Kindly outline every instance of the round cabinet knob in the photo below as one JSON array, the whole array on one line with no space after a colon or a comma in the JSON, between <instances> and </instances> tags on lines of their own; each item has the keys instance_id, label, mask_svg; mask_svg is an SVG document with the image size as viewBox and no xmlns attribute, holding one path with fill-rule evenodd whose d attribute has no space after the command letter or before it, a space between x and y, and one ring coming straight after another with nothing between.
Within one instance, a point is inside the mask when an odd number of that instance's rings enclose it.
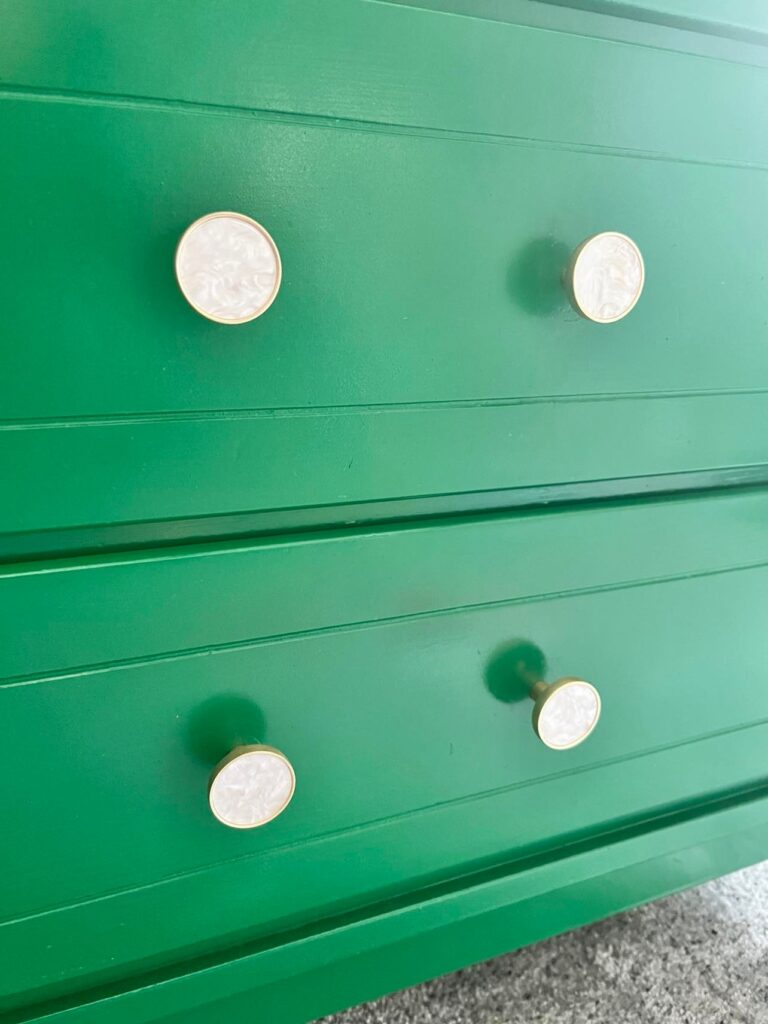
<instances>
[{"instance_id":1,"label":"round cabinet knob","mask_svg":"<svg viewBox=\"0 0 768 1024\"><path fill-rule=\"evenodd\" d=\"M245 215L231 212L215 212L202 217L192 223L180 238L175 257L175 272L180 289L191 306L204 317L222 324L241 324L252 320L263 314L275 299L281 283L281 263L278 250L271 236L259 223Z\"/></svg>"},{"instance_id":2,"label":"round cabinet knob","mask_svg":"<svg viewBox=\"0 0 768 1024\"><path fill-rule=\"evenodd\" d=\"M537 682L531 690L531 696L535 703L533 714L533 727L537 735L547 747L557 750L565 750L579 745L590 735L596 726L601 712L601 701L598 691L588 682L574 678L563 678L552 684Z\"/></svg>"},{"instance_id":3,"label":"round cabinet knob","mask_svg":"<svg viewBox=\"0 0 768 1024\"><path fill-rule=\"evenodd\" d=\"M277 749L263 745L236 746L214 769L209 788L209 802L212 813L220 822L232 828L245 829L259 827L271 821L283 812L291 800L295 789L295 773L289 760Z\"/></svg>"},{"instance_id":4,"label":"round cabinet knob","mask_svg":"<svg viewBox=\"0 0 768 1024\"><path fill-rule=\"evenodd\" d=\"M603 324L615 322L623 318L633 309L643 290L645 274L643 259L638 246L627 236L617 232L603 232L587 238L574 250L566 272L566 283L572 307L585 318Z\"/></svg>"}]
</instances>

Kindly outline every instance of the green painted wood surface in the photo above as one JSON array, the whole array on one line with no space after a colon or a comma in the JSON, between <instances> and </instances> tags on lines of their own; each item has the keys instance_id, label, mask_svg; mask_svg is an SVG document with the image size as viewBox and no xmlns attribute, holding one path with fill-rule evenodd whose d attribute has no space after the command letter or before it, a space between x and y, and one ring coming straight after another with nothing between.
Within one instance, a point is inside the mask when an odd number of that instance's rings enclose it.
<instances>
[{"instance_id":1,"label":"green painted wood surface","mask_svg":"<svg viewBox=\"0 0 768 1024\"><path fill-rule=\"evenodd\" d=\"M759 0L736 2L729 0L643 0L639 3L628 0L388 0L393 3L427 10L588 36L609 39L763 66L767 64L768 22L765 5Z\"/></svg>"},{"instance_id":2,"label":"green painted wood surface","mask_svg":"<svg viewBox=\"0 0 768 1024\"><path fill-rule=\"evenodd\" d=\"M553 141L707 160L752 163L766 157L768 141L754 130L754 114L768 92L764 71L750 62L718 61L664 49L665 42L681 38L657 25L653 47L639 47L566 30L580 24L566 8L550 7L542 27L463 17L366 0L330 0L321 7L307 0L266 0L255 8L248 0L227 0L227 18L202 0L136 1L128 5L105 5L96 0L67 0L55 5L3 0L4 32L0 52L0 81L10 90L72 94L86 102L118 97L296 114ZM634 27L630 18L615 21L630 32ZM539 5L518 3L515 14Z\"/></svg>"},{"instance_id":3,"label":"green painted wood surface","mask_svg":"<svg viewBox=\"0 0 768 1024\"><path fill-rule=\"evenodd\" d=\"M761 0L641 0L637 3L632 0L544 0L544 2L586 11L601 11L619 17L651 21L661 25L686 26L699 31L715 34L750 37L754 35L762 41L768 41L768 12Z\"/></svg>"},{"instance_id":4,"label":"green painted wood surface","mask_svg":"<svg viewBox=\"0 0 768 1024\"><path fill-rule=\"evenodd\" d=\"M580 14L602 14L615 18L627 19L632 22L645 22L655 26L662 26L740 40L747 40L764 45L768 40L768 13L761 0L638 0L541 0L544 4L575 9ZM434 0L425 6L434 7L446 6L452 8L456 4L451 0ZM414 6L424 6L416 1Z\"/></svg>"},{"instance_id":5,"label":"green painted wood surface","mask_svg":"<svg viewBox=\"0 0 768 1024\"><path fill-rule=\"evenodd\" d=\"M620 495L765 482L768 478L765 284L768 144L759 126L768 100L764 12L745 1L545 4L425 0L425 4L226 0L226 12L200 0L41 3L0 0L0 114L4 247L0 451L0 558L69 552L69 557L7 565L0 575L0 704L4 841L0 846L0 1005L10 1021L207 1023L253 1012L290 1024L522 944L761 858L767 854L768 497L761 491L617 504ZM282 294L264 319L235 330L206 323L185 306L172 279L172 248L185 225L203 211L231 207L259 217L275 235L286 265ZM572 246L606 226L633 234L647 258L647 290L631 318L606 330L581 321L564 303L557 276ZM240 740L266 740L285 750L298 769L297 797L281 819L253 834L225 831L206 810L206 778L219 757ZM549 676L583 674L602 690L605 718L585 747L557 754L535 740L525 695L508 689L510 648L523 641L539 648ZM227 534L449 513L465 517L225 542ZM581 509L489 515L501 505L590 499ZM209 543L84 555L80 549L204 539Z\"/></svg>"},{"instance_id":6,"label":"green painted wood surface","mask_svg":"<svg viewBox=\"0 0 768 1024\"><path fill-rule=\"evenodd\" d=\"M762 784L768 721L766 614L768 496L756 493L443 524L255 543L8 567L0 579L5 621L12 636L31 623L25 646L1 644L4 676L0 697L8 763L23 764L26 791L63 794L44 803L19 798L15 773L3 776L7 862L0 873L0 961L15 965L3 979L5 1001L27 1003L113 982L248 941L274 942L284 929L320 927L318 922L489 866L533 856L558 857L564 845L632 824L649 829L660 814L691 813L700 802ZM244 835L221 828L206 809L206 780L212 766L235 742L257 738L283 748L295 765L300 786L289 810L268 828ZM530 729L531 703L519 688L510 691L509 646L521 640L536 644L547 661L547 678L578 674L598 684L605 703L602 726L584 746L562 754L545 749ZM147 934L147 918L164 922Z\"/></svg>"},{"instance_id":7,"label":"green painted wood surface","mask_svg":"<svg viewBox=\"0 0 768 1024\"><path fill-rule=\"evenodd\" d=\"M502 490L760 466L768 473L765 433L754 429L768 409L768 351L762 295L768 264L761 230L768 214L765 137L752 129L768 100L764 69L609 41L367 2L302 7L293 19L286 4L262 4L250 16L235 2L223 34L210 33L211 8L193 3L179 21L173 4L108 8L82 3L62 21L65 6L10 5L0 61L6 92L0 106L4 135L12 139L0 175L9 202L4 222L7 251L37 253L34 275L22 259L3 279L5 316L0 459L13 484L0 505L0 532L12 533L250 513L342 508L360 503L490 493ZM216 207L241 209L266 222L284 253L285 277L279 300L263 319L236 329L208 323L186 306L172 276L173 245L191 219ZM645 254L649 277L642 301L627 321L605 328L583 321L566 305L558 273L580 238L611 225L634 235ZM201 37L224 48L235 28L244 57L198 59ZM99 42L74 49L85 22ZM174 61L146 57L165 52L175 28ZM520 88L557 75L558 88Z\"/></svg>"},{"instance_id":8,"label":"green painted wood surface","mask_svg":"<svg viewBox=\"0 0 768 1024\"><path fill-rule=\"evenodd\" d=\"M566 856L547 864L529 862L513 872L463 880L460 889L434 889L409 904L372 907L364 918L341 917L325 933L289 932L278 946L242 946L228 959L200 960L182 974L154 973L140 989L122 990L105 986L83 1005L54 1001L31 1011L8 1015L9 1022L38 1021L50 1024L141 1024L159 1019L203 1024L226 1015L248 1016L255 1006L277 1024L298 1024L312 1017L464 965L471 959L484 958L588 922L760 859L768 842L768 805L760 798L724 807L710 806L706 814L691 819L659 821L660 828L639 834L617 832L609 845L567 851Z\"/></svg>"},{"instance_id":9,"label":"green painted wood surface","mask_svg":"<svg viewBox=\"0 0 768 1024\"><path fill-rule=\"evenodd\" d=\"M143 658L168 656L178 651L208 651L291 633L300 634L450 610L528 600L560 593L674 579L690 573L711 573L768 562L768 497L763 491L710 498L683 498L598 507L428 522L421 524L304 534L221 545L203 545L5 566L0 571L0 680L25 682Z\"/></svg>"}]
</instances>

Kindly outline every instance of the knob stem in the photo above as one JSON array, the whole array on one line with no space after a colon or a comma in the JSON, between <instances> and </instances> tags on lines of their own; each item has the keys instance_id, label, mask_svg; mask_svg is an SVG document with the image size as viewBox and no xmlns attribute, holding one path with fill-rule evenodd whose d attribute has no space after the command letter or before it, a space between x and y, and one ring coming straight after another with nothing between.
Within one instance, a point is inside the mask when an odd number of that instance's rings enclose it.
<instances>
[{"instance_id":1,"label":"knob stem","mask_svg":"<svg viewBox=\"0 0 768 1024\"><path fill-rule=\"evenodd\" d=\"M536 701L543 697L548 691L550 684L543 680L539 680L532 685L530 692L530 696L532 700Z\"/></svg>"}]
</instances>

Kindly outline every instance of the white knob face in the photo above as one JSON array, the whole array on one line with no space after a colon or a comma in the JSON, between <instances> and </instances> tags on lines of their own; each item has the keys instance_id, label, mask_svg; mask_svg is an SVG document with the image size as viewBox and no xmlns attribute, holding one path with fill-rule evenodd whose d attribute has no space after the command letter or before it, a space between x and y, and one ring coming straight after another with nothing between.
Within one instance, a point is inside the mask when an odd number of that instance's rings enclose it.
<instances>
[{"instance_id":1,"label":"white knob face","mask_svg":"<svg viewBox=\"0 0 768 1024\"><path fill-rule=\"evenodd\" d=\"M551 687L534 711L534 725L539 738L548 746L554 749L567 749L577 745L587 738L596 726L600 714L601 704L598 692L592 685L583 680L562 680Z\"/></svg>"},{"instance_id":2,"label":"white knob face","mask_svg":"<svg viewBox=\"0 0 768 1024\"><path fill-rule=\"evenodd\" d=\"M218 820L229 827L243 829L259 827L274 819L286 808L293 795L295 787L295 774L289 761L277 750L264 746L237 747L216 769L209 789L209 800L211 811Z\"/></svg>"},{"instance_id":3,"label":"white knob face","mask_svg":"<svg viewBox=\"0 0 768 1024\"><path fill-rule=\"evenodd\" d=\"M176 253L175 266L178 283L186 299L197 312L211 320L226 324L241 324L259 317L272 303L280 286L281 266L278 250L269 233L255 221L241 214L223 212L210 214L192 223L181 237Z\"/></svg>"},{"instance_id":4,"label":"white knob face","mask_svg":"<svg viewBox=\"0 0 768 1024\"><path fill-rule=\"evenodd\" d=\"M585 240L576 250L571 260L569 285L572 303L578 312L587 318L599 323L609 323L617 321L627 315L638 301L644 285L644 266L641 254L636 244L625 235L614 232L604 232Z\"/></svg>"}]
</instances>

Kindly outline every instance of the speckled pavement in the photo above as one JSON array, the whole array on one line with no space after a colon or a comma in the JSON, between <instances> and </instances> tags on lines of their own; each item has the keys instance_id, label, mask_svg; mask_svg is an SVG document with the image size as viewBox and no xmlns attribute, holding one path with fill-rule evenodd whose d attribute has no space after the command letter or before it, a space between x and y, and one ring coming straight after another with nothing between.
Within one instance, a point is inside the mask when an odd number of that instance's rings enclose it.
<instances>
[{"instance_id":1,"label":"speckled pavement","mask_svg":"<svg viewBox=\"0 0 768 1024\"><path fill-rule=\"evenodd\" d=\"M325 1019L323 1024L768 1024L768 866L767 862L694 889L458 972Z\"/></svg>"}]
</instances>

